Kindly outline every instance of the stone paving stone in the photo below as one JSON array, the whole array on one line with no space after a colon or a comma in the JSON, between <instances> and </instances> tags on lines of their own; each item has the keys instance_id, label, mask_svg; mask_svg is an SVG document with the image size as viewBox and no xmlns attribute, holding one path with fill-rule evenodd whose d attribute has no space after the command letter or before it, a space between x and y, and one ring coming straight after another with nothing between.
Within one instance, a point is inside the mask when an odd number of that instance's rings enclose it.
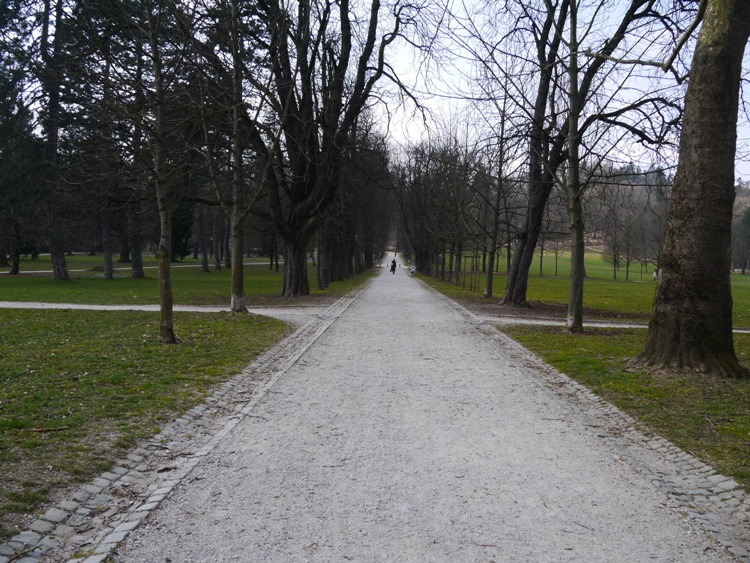
<instances>
[{"instance_id":1,"label":"stone paving stone","mask_svg":"<svg viewBox=\"0 0 750 563\"><path fill-rule=\"evenodd\" d=\"M43 535L51 531L55 527L52 523L42 520L35 520L29 527L30 530Z\"/></svg>"},{"instance_id":2,"label":"stone paving stone","mask_svg":"<svg viewBox=\"0 0 750 563\"><path fill-rule=\"evenodd\" d=\"M67 512L73 512L79 507L79 503L69 500L64 500L58 504L58 507Z\"/></svg>"},{"instance_id":3,"label":"stone paving stone","mask_svg":"<svg viewBox=\"0 0 750 563\"><path fill-rule=\"evenodd\" d=\"M138 510L130 515L130 519L131 518L141 521L148 517L151 513L150 511L142 510Z\"/></svg>"},{"instance_id":4,"label":"stone paving stone","mask_svg":"<svg viewBox=\"0 0 750 563\"><path fill-rule=\"evenodd\" d=\"M90 518L85 515L78 514L71 516L67 523L69 526L76 527L80 527L85 525L90 522Z\"/></svg>"},{"instance_id":5,"label":"stone paving stone","mask_svg":"<svg viewBox=\"0 0 750 563\"><path fill-rule=\"evenodd\" d=\"M102 494L98 494L93 497L86 503L87 507L92 508L99 508L103 507L107 505L112 501L112 497L110 495Z\"/></svg>"},{"instance_id":6,"label":"stone paving stone","mask_svg":"<svg viewBox=\"0 0 750 563\"><path fill-rule=\"evenodd\" d=\"M59 547L60 543L57 539L49 536L48 536L41 539L39 545L50 549L54 549Z\"/></svg>"},{"instance_id":7,"label":"stone paving stone","mask_svg":"<svg viewBox=\"0 0 750 563\"><path fill-rule=\"evenodd\" d=\"M40 518L50 522L56 523L60 523L67 519L70 514L58 508L51 508Z\"/></svg>"},{"instance_id":8,"label":"stone paving stone","mask_svg":"<svg viewBox=\"0 0 750 563\"><path fill-rule=\"evenodd\" d=\"M56 536L64 539L68 539L74 536L76 532L74 528L67 525L60 525L55 528L53 534Z\"/></svg>"},{"instance_id":9,"label":"stone paving stone","mask_svg":"<svg viewBox=\"0 0 750 563\"><path fill-rule=\"evenodd\" d=\"M128 535L128 531L122 531L118 532L115 532L106 537L103 541L104 544L115 544L119 543L125 539Z\"/></svg>"},{"instance_id":10,"label":"stone paving stone","mask_svg":"<svg viewBox=\"0 0 750 563\"><path fill-rule=\"evenodd\" d=\"M19 543L25 546L32 546L38 544L41 538L41 535L35 532L31 531L25 531L11 538L11 542Z\"/></svg>"},{"instance_id":11,"label":"stone paving stone","mask_svg":"<svg viewBox=\"0 0 750 563\"><path fill-rule=\"evenodd\" d=\"M158 507L159 503L157 502L151 502L145 504L138 507L137 512L144 511L149 512L157 507Z\"/></svg>"},{"instance_id":12,"label":"stone paving stone","mask_svg":"<svg viewBox=\"0 0 750 563\"><path fill-rule=\"evenodd\" d=\"M78 502L82 503L89 499L91 495L90 493L83 491L77 491L77 492L73 494L71 498L75 501Z\"/></svg>"},{"instance_id":13,"label":"stone paving stone","mask_svg":"<svg viewBox=\"0 0 750 563\"><path fill-rule=\"evenodd\" d=\"M92 484L88 484L83 487L85 491L93 495L95 495L101 492L102 491L102 487L98 487Z\"/></svg>"},{"instance_id":14,"label":"stone paving stone","mask_svg":"<svg viewBox=\"0 0 750 563\"><path fill-rule=\"evenodd\" d=\"M120 532L126 532L135 529L140 526L141 522L137 520L131 520L121 524L115 528L115 533Z\"/></svg>"},{"instance_id":15,"label":"stone paving stone","mask_svg":"<svg viewBox=\"0 0 750 563\"><path fill-rule=\"evenodd\" d=\"M735 489L739 487L739 484L732 480L726 480L728 481L721 482L717 485L722 489L729 491Z\"/></svg>"}]
</instances>

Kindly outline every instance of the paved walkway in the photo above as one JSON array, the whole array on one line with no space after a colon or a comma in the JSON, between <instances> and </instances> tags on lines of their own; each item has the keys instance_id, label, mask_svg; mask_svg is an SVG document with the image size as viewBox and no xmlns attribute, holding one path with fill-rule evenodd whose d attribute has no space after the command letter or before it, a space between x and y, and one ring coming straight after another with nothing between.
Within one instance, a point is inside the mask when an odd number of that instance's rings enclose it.
<instances>
[{"instance_id":1,"label":"paved walkway","mask_svg":"<svg viewBox=\"0 0 750 563\"><path fill-rule=\"evenodd\" d=\"M26 546L30 557L95 563L110 557L119 562L288 561L669 561L680 562L749 560L747 519L750 502L738 485L661 438L642 433L628 417L545 365L477 317L426 288L402 268L394 275L385 270L361 291L336 303L301 326L294 335L251 365L208 400L182 416L108 472L42 516L14 544Z\"/></svg>"}]
</instances>

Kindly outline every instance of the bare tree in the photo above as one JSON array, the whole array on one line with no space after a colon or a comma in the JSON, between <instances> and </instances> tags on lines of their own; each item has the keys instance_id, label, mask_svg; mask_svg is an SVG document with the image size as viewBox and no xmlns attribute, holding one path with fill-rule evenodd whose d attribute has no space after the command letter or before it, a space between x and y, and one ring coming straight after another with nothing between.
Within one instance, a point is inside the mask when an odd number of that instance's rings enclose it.
<instances>
[{"instance_id":1,"label":"bare tree","mask_svg":"<svg viewBox=\"0 0 750 563\"><path fill-rule=\"evenodd\" d=\"M258 80L253 84L271 110L269 115L253 121L250 143L264 166L263 181L268 197L269 214L257 209L258 214L273 222L285 245L284 280L282 295L290 297L309 294L307 259L308 245L324 220L326 210L335 200L339 190L343 152L349 132L370 98L378 81L385 76L393 78L385 58L387 49L399 36L403 28L420 8L413 3L397 2L391 7L390 21L384 21L384 9L377 0L370 3L365 14L363 5L351 6L349 0L303 0L295 3L296 13L279 0L271 0L257 5L257 16L262 23L262 35L256 38L257 50L263 49L270 71L270 86ZM392 28L383 34L383 26L389 24Z\"/></svg>"}]
</instances>

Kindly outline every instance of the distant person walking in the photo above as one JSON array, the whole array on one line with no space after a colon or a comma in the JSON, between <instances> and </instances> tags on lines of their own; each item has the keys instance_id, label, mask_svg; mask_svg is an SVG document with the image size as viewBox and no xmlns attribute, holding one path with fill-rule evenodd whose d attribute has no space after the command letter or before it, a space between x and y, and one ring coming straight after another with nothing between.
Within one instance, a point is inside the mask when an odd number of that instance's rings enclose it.
<instances>
[{"instance_id":1,"label":"distant person walking","mask_svg":"<svg viewBox=\"0 0 750 563\"><path fill-rule=\"evenodd\" d=\"M391 273L395 275L395 273L397 265L395 258L394 258L391 263L391 265L390 269Z\"/></svg>"}]
</instances>

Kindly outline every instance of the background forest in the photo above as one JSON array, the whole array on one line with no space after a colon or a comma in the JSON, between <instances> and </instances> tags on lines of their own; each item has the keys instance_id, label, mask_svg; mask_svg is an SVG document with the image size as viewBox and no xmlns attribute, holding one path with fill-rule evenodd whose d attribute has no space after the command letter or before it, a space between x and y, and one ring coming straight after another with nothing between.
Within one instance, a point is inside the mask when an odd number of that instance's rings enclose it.
<instances>
[{"instance_id":1,"label":"background forest","mask_svg":"<svg viewBox=\"0 0 750 563\"><path fill-rule=\"evenodd\" d=\"M464 3L311 1L277 2L151 0L147 2L75 0L11 0L0 4L0 89L0 263L18 275L21 255L51 254L55 279L67 280L66 252L102 252L104 278L114 276L113 262L131 263L133 277L143 276L143 253L157 256L161 292L161 341L172 343L170 263L189 255L200 257L203 270L232 269L231 309L245 311L244 258L262 255L285 270L280 294L291 297L309 294L308 261L316 262L318 288L369 269L389 246L404 252L423 274L459 279L471 256L471 270L494 271L504 248L507 274L502 303L524 306L533 259L571 250L570 330L582 329L583 248L596 248L610 259L613 278L629 279L634 264L649 273L661 268L663 241L676 171L688 73L700 22L719 2L675 0L588 1L516 0ZM733 262L725 268L745 271L750 253L746 186L739 180L734 188ZM494 296L493 276L486 276L485 297Z\"/></svg>"}]
</instances>

